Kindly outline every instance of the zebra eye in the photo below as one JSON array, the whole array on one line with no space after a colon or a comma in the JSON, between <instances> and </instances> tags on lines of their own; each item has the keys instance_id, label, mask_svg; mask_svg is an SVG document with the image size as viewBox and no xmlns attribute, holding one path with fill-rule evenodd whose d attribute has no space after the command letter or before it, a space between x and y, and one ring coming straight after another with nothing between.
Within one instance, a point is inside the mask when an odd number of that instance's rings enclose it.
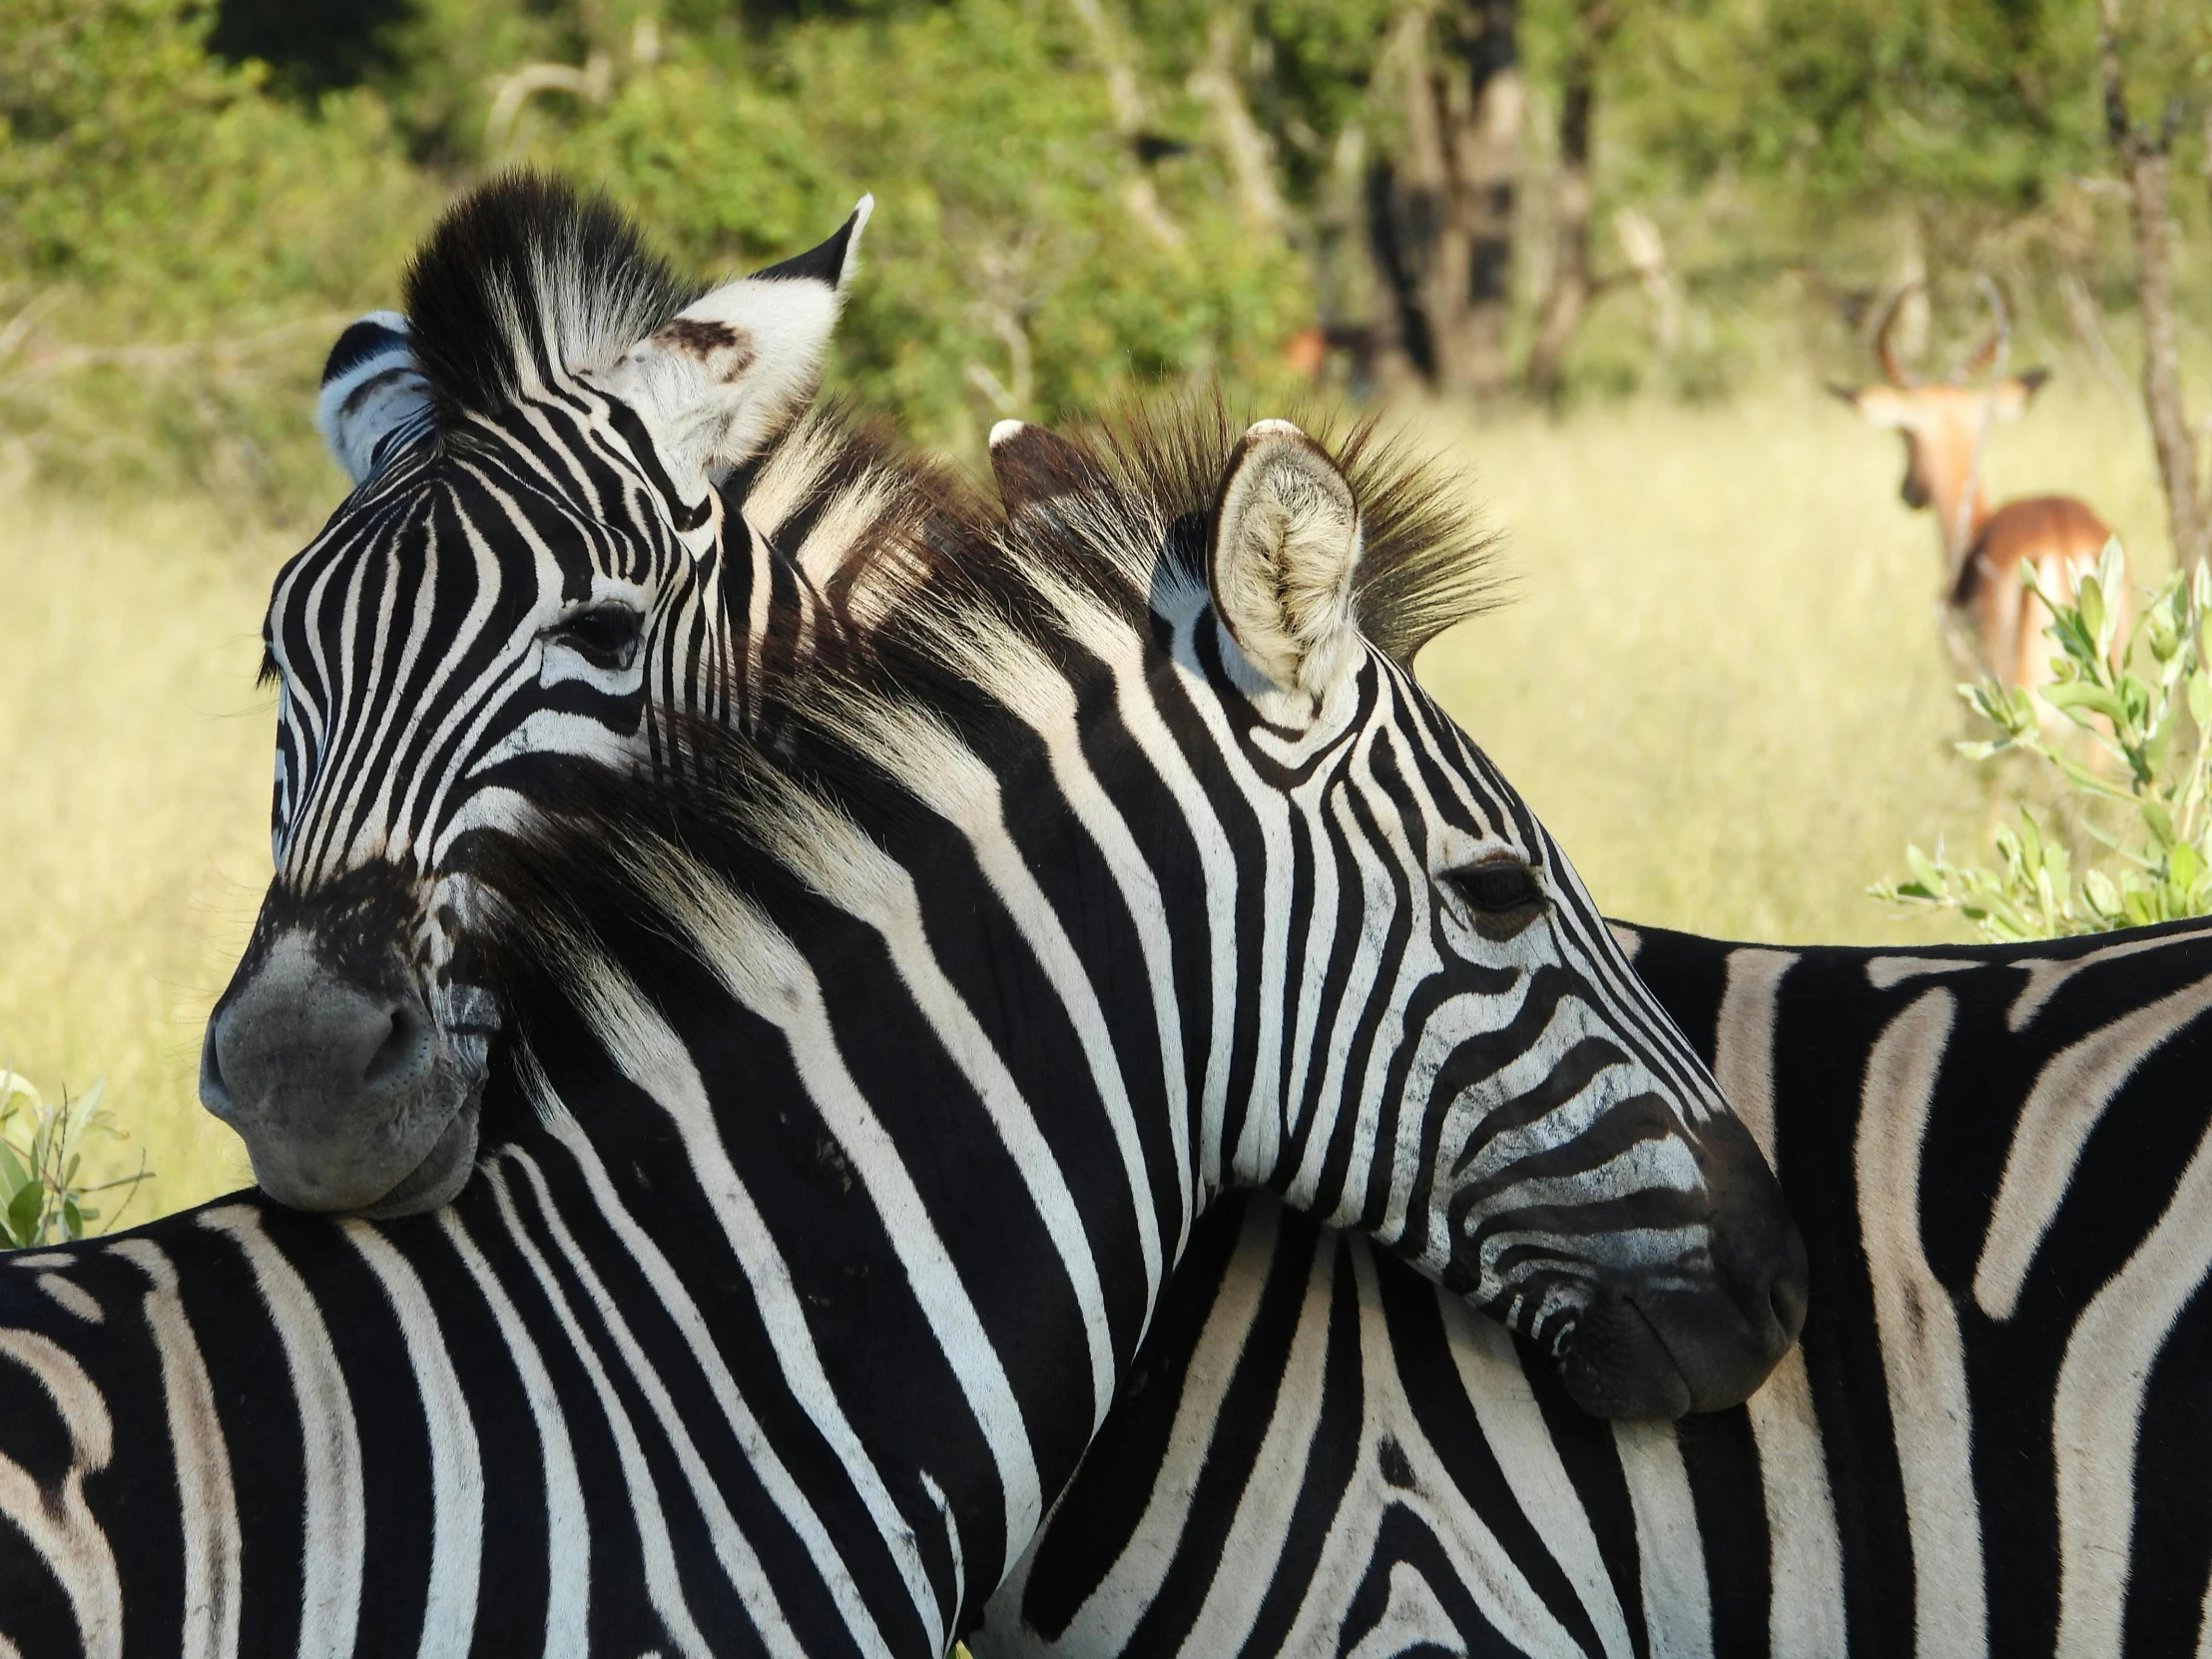
<instances>
[{"instance_id":1,"label":"zebra eye","mask_svg":"<svg viewBox=\"0 0 2212 1659\"><path fill-rule=\"evenodd\" d=\"M1533 868L1514 857L1496 857L1444 875L1444 881L1470 910L1474 926L1482 936L1495 940L1507 939L1517 934L1546 909L1548 900Z\"/></svg>"},{"instance_id":2,"label":"zebra eye","mask_svg":"<svg viewBox=\"0 0 2212 1659\"><path fill-rule=\"evenodd\" d=\"M636 612L621 604L604 604L569 615L547 629L547 638L571 649L595 667L607 670L628 670L635 661L642 631L641 620Z\"/></svg>"}]
</instances>

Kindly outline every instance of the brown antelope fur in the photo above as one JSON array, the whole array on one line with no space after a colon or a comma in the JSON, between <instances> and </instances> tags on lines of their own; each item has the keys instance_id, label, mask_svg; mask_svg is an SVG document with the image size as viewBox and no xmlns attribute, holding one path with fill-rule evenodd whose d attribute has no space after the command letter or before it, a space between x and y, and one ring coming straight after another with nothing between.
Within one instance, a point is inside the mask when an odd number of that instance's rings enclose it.
<instances>
[{"instance_id":1,"label":"brown antelope fur","mask_svg":"<svg viewBox=\"0 0 2212 1659\"><path fill-rule=\"evenodd\" d=\"M2022 564L2033 564L2045 591L2070 595L2081 576L2091 573L2111 531L2086 504L2066 495L2019 497L1991 510L1982 484L1987 433L1995 421L2016 419L2049 375L2043 368L2006 376L2001 364L2009 333L2001 300L1984 284L1998 319L1990 335L1947 381L1923 383L1903 371L1890 341L1906 289L1891 297L1876 329L1875 355L1886 382L1854 389L1834 388L1872 424L1901 430L1908 450L1902 497L1911 508L1933 507L1945 559L1945 622L1966 622L1977 644L1977 666L2013 686L2030 686L2049 679L2048 608L2020 582ZM2123 637L2125 594L2107 596L2122 609ZM1969 383L1971 377L1986 372L1987 383Z\"/></svg>"}]
</instances>

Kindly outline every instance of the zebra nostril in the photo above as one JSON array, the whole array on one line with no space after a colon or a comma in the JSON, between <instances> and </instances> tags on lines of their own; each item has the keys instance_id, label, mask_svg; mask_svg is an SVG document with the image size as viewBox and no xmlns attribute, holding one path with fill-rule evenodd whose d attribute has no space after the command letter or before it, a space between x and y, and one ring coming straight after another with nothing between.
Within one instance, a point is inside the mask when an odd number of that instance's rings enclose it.
<instances>
[{"instance_id":1,"label":"zebra nostril","mask_svg":"<svg viewBox=\"0 0 2212 1659\"><path fill-rule=\"evenodd\" d=\"M221 1066L217 1018L212 1016L204 1035L199 1085L200 1096L205 1108L222 1121L231 1122L236 1114L236 1105Z\"/></svg>"},{"instance_id":2,"label":"zebra nostril","mask_svg":"<svg viewBox=\"0 0 2212 1659\"><path fill-rule=\"evenodd\" d=\"M430 1031L426 1011L408 1001L401 1001L389 1011L389 1031L369 1059L362 1081L372 1089L385 1089L411 1081L427 1069L431 1056Z\"/></svg>"}]
</instances>

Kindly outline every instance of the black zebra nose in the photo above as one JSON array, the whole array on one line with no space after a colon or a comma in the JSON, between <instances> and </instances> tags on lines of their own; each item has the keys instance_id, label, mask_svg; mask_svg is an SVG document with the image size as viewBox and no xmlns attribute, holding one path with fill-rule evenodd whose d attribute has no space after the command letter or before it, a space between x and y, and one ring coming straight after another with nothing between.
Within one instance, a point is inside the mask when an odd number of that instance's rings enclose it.
<instances>
[{"instance_id":1,"label":"black zebra nose","mask_svg":"<svg viewBox=\"0 0 2212 1659\"><path fill-rule=\"evenodd\" d=\"M1569 1392L1586 1410L1607 1417L1673 1416L1725 1408L1746 1400L1778 1365L1803 1329L1809 1294L1808 1255L1776 1181L1748 1131L1736 1119L1720 1118L1701 1126L1699 1151L1710 1208L1705 1219L1710 1273L1691 1277L1672 1264L1608 1284L1581 1315L1561 1370Z\"/></svg>"},{"instance_id":2,"label":"black zebra nose","mask_svg":"<svg viewBox=\"0 0 2212 1659\"><path fill-rule=\"evenodd\" d=\"M467 1176L475 1141L472 1092L448 1064L435 1022L418 993L393 974L398 989L375 989L326 966L304 930L289 930L231 988L211 1019L202 1048L202 1103L245 1138L259 1183L276 1200L301 1210L405 1213L391 1203L404 1187L408 1209L427 1208L448 1198Z\"/></svg>"}]
</instances>

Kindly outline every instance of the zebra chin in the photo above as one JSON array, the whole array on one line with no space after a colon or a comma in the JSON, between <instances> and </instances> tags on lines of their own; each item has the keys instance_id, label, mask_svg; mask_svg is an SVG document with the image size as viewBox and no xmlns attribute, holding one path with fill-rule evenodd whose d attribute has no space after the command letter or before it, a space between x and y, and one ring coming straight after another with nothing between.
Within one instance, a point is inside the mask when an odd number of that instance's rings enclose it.
<instances>
[{"instance_id":1,"label":"zebra chin","mask_svg":"<svg viewBox=\"0 0 2212 1659\"><path fill-rule=\"evenodd\" d=\"M473 1170L489 1031L479 1016L458 1032L437 1016L396 957L349 970L333 965L308 928L292 926L255 943L210 1019L203 1045L200 1090L205 1107L245 1140L257 1181L267 1196L290 1208L389 1219L435 1209L456 1196Z\"/></svg>"}]
</instances>

